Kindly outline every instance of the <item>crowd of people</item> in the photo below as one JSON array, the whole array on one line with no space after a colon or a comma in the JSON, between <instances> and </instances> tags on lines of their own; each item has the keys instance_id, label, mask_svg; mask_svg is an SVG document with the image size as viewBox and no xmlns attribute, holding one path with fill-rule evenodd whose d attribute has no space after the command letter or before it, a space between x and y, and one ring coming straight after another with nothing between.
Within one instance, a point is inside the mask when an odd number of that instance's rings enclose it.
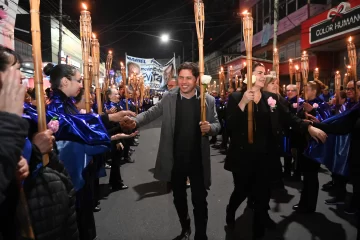
<instances>
[{"instance_id":1,"label":"crowd of people","mask_svg":"<svg viewBox=\"0 0 360 240\"><path fill-rule=\"evenodd\" d=\"M186 62L180 65L177 71L177 77L168 81L167 91L159 97L159 101L154 105L152 97L137 105L131 95L125 96L125 85L105 89L102 96L104 112L98 114L95 92L91 91L91 112L86 111L85 92L80 72L76 68L62 64L57 65L49 64L43 69L45 75L50 77L51 88L44 92L48 129L39 132L37 106L39 97L34 89L27 89L21 85L20 66L22 61L17 53L9 49L0 47L0 169L0 239L19 239L24 236L19 218L29 218L36 239L83 240L97 239L94 212L101 211L99 195L99 178L104 176L106 168L110 169L109 184L111 191L127 190L126 178L121 175L120 166L125 163L135 163L132 147L139 144L139 128L160 117L162 122L158 154L155 165L154 178L167 183L173 192L174 202L182 230L175 240L189 240L192 232L186 189L191 188L195 229L194 240L207 240L208 205L207 198L211 183L210 147L217 148L226 156L224 168L232 173L234 188L224 213L228 230L234 230L236 211L246 198L248 207L253 210L253 239L263 239L267 230L277 226L268 213L271 191L273 187L284 188L283 181L302 181L303 187L299 203L293 207L294 211L308 215L316 211L319 186L318 173L322 162L312 158L312 152L307 149L322 141L326 147L327 133L338 136L350 133L349 146L344 162L349 158L349 172L333 170L332 181L323 186L323 190L334 192L334 198L324 201L329 205L344 204L347 183L353 184L354 194L345 213L358 214L360 193L359 165L355 148L359 140L359 113L358 100L359 82L349 81L345 89L336 96L330 96L326 86L318 80L309 81L301 92L297 85L289 85L281 92L277 77L266 75L264 66L260 63L253 63L252 89L246 89L247 79L243 80L243 87L218 93L205 94L206 121L202 121L200 104L199 71L197 64ZM248 142L248 111L250 102L253 106L253 143ZM24 207L24 199L27 204L27 211L16 211L19 206ZM222 139L220 144L216 144L219 133Z\"/></svg>"}]
</instances>

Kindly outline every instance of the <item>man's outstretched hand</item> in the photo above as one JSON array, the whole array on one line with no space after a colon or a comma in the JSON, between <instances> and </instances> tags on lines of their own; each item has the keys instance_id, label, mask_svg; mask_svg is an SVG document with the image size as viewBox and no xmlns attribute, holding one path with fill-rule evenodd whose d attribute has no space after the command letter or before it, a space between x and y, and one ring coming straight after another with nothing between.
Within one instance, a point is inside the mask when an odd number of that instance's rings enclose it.
<instances>
[{"instance_id":1,"label":"man's outstretched hand","mask_svg":"<svg viewBox=\"0 0 360 240\"><path fill-rule=\"evenodd\" d=\"M123 118L131 116L129 117L135 117L136 115L137 114L131 111L120 111L115 113L109 114L109 120L113 122L120 122L124 119Z\"/></svg>"},{"instance_id":2,"label":"man's outstretched hand","mask_svg":"<svg viewBox=\"0 0 360 240\"><path fill-rule=\"evenodd\" d=\"M136 124L135 120L127 116L124 116L120 121L120 125L123 131L131 131L136 128Z\"/></svg>"}]
</instances>

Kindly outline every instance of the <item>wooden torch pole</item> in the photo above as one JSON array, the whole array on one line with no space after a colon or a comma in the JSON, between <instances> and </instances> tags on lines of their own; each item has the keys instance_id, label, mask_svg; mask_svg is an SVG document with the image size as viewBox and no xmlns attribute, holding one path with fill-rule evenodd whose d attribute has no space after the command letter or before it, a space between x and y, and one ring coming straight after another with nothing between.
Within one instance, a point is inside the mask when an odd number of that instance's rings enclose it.
<instances>
[{"instance_id":1,"label":"wooden torch pole","mask_svg":"<svg viewBox=\"0 0 360 240\"><path fill-rule=\"evenodd\" d=\"M289 68L290 82L291 86L293 84L294 70L293 64L293 60L291 59L289 59Z\"/></svg>"},{"instance_id":2,"label":"wooden torch pole","mask_svg":"<svg viewBox=\"0 0 360 240\"><path fill-rule=\"evenodd\" d=\"M308 79L309 67L308 55L306 51L304 51L301 58L301 69L303 81L304 100L307 100L306 89L305 90L307 83Z\"/></svg>"},{"instance_id":3,"label":"wooden torch pole","mask_svg":"<svg viewBox=\"0 0 360 240\"><path fill-rule=\"evenodd\" d=\"M200 74L199 79L200 88L201 106L201 121L205 122L206 120L206 115L205 94L205 86L201 83L201 79L204 74L204 53L203 49L204 33L205 17L204 8L204 4L202 0L195 0L194 3L194 7L195 19L197 34L198 39L199 57L199 70Z\"/></svg>"},{"instance_id":4,"label":"wooden torch pole","mask_svg":"<svg viewBox=\"0 0 360 240\"><path fill-rule=\"evenodd\" d=\"M242 14L244 15L243 20L243 32L246 51L247 58L246 56L247 64L246 62L247 68L247 89L250 90L252 89L252 52L253 30L253 19L250 13L246 11ZM252 101L248 103L248 141L251 145L253 142L253 103Z\"/></svg>"},{"instance_id":5,"label":"wooden torch pole","mask_svg":"<svg viewBox=\"0 0 360 240\"><path fill-rule=\"evenodd\" d=\"M122 80L124 84L124 91L126 103L126 110L129 110L128 103L128 97L127 86L126 71L124 64L121 61L120 66L121 64L121 70Z\"/></svg>"},{"instance_id":6,"label":"wooden torch pole","mask_svg":"<svg viewBox=\"0 0 360 240\"><path fill-rule=\"evenodd\" d=\"M356 83L358 79L357 78L357 56L356 49L355 45L352 40L352 39L351 35L347 44L348 55L351 68L352 72L351 73L351 77L354 78L349 80L354 80L355 96L356 102L358 101L357 86L356 86L357 84Z\"/></svg>"},{"instance_id":7,"label":"wooden torch pole","mask_svg":"<svg viewBox=\"0 0 360 240\"><path fill-rule=\"evenodd\" d=\"M96 97L98 112L98 114L102 114L103 111L102 106L101 94L101 90L99 82L99 77L100 57L100 47L98 39L97 39L95 34L93 34L92 43L92 54L93 70L92 70L94 78L96 89Z\"/></svg>"},{"instance_id":8,"label":"wooden torch pole","mask_svg":"<svg viewBox=\"0 0 360 240\"><path fill-rule=\"evenodd\" d=\"M83 6L84 10L81 11L80 20L80 35L81 39L82 55L83 66L84 86L85 102L86 112L89 113L91 112L90 103L90 86L89 61L91 42L92 27L91 24L91 16L89 11L87 11L87 7L84 3Z\"/></svg>"}]
</instances>

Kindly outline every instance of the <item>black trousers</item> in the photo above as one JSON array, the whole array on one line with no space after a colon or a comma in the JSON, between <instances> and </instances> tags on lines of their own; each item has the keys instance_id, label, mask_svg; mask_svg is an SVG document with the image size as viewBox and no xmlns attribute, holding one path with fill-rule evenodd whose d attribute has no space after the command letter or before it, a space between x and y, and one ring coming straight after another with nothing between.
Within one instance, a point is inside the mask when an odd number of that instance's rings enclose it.
<instances>
[{"instance_id":1,"label":"black trousers","mask_svg":"<svg viewBox=\"0 0 360 240\"><path fill-rule=\"evenodd\" d=\"M121 160L122 152L121 150L117 150L116 147L113 146L111 152L111 160L112 158L111 165L110 176L109 180L109 184L113 187L115 187L123 183L120 170L121 164Z\"/></svg>"},{"instance_id":2,"label":"black trousers","mask_svg":"<svg viewBox=\"0 0 360 240\"><path fill-rule=\"evenodd\" d=\"M194 209L193 209L195 228L195 240L207 240L207 233L206 235L208 216L208 210L207 206L208 204L206 199L208 194L204 183L203 171L202 167L180 167L174 166L172 171L171 184L173 192L174 204L178 214L181 225L183 229L188 229L190 225L187 200L186 183L187 177L189 177L191 184L191 196L192 202Z\"/></svg>"},{"instance_id":3,"label":"black trousers","mask_svg":"<svg viewBox=\"0 0 360 240\"><path fill-rule=\"evenodd\" d=\"M284 167L283 174L285 177L289 177L291 176L292 164L292 156L284 156Z\"/></svg>"},{"instance_id":4,"label":"black trousers","mask_svg":"<svg viewBox=\"0 0 360 240\"><path fill-rule=\"evenodd\" d=\"M264 154L258 154L257 156L250 160L246 167L241 171L237 172L233 172L234 190L231 195L227 210L230 213L234 214L243 201L249 196L251 196L251 200L254 204L253 230L253 234L258 237L262 237L265 232L265 226L268 214L270 195L270 184L272 178L270 174L269 165L275 163L271 160L275 157L270 157Z\"/></svg>"},{"instance_id":5,"label":"black trousers","mask_svg":"<svg viewBox=\"0 0 360 240\"><path fill-rule=\"evenodd\" d=\"M96 236L96 229L94 216L93 211L94 206L93 206L94 176L94 164L91 163L83 172L83 178L85 181L83 188L76 192L76 207L77 221L79 233L79 240L93 240Z\"/></svg>"},{"instance_id":6,"label":"black trousers","mask_svg":"<svg viewBox=\"0 0 360 240\"><path fill-rule=\"evenodd\" d=\"M347 192L346 187L347 184L349 180L348 177L342 176L343 175L332 174L332 176L334 183L335 193L335 197L340 200L345 200Z\"/></svg>"},{"instance_id":7,"label":"black trousers","mask_svg":"<svg viewBox=\"0 0 360 240\"><path fill-rule=\"evenodd\" d=\"M303 191L302 189L299 205L302 207L306 208L311 211L315 211L316 209L318 196L319 186L318 172L320 168L320 164L315 161L308 158L303 155L304 154L299 154L298 156L300 163L301 161L301 166L303 177Z\"/></svg>"}]
</instances>

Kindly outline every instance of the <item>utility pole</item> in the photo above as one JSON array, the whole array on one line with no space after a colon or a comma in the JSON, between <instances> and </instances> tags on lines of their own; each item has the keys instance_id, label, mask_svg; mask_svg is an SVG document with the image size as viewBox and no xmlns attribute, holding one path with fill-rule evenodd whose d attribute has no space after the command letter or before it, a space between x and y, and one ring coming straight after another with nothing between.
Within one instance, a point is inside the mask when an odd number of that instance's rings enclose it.
<instances>
[{"instance_id":1,"label":"utility pole","mask_svg":"<svg viewBox=\"0 0 360 240\"><path fill-rule=\"evenodd\" d=\"M277 40L278 26L279 10L279 0L274 0L274 26L273 43L273 49L277 48ZM273 71L276 71L276 69L273 69Z\"/></svg>"},{"instance_id":2,"label":"utility pole","mask_svg":"<svg viewBox=\"0 0 360 240\"><path fill-rule=\"evenodd\" d=\"M58 60L58 64L61 64L61 58L62 58L61 54L62 50L62 0L59 0L59 43Z\"/></svg>"}]
</instances>

